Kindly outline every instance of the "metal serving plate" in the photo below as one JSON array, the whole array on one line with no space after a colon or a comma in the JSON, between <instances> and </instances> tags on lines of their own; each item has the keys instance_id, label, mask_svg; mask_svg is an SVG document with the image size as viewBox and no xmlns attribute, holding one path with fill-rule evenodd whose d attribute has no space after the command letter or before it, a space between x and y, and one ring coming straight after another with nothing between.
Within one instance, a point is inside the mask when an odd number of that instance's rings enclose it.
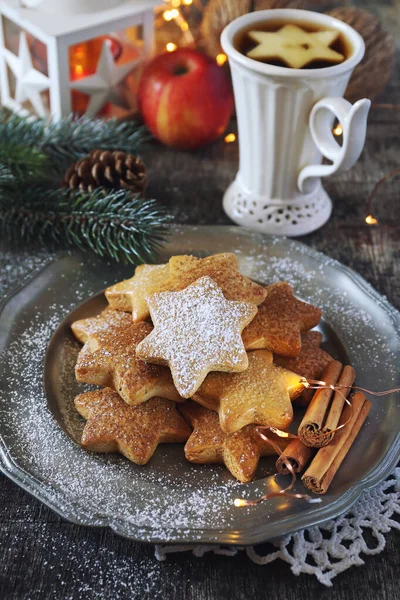
<instances>
[{"instance_id":1,"label":"metal serving plate","mask_svg":"<svg viewBox=\"0 0 400 600\"><path fill-rule=\"evenodd\" d=\"M108 525L118 533L140 541L192 543L196 542L245 544L261 542L330 519L349 509L363 490L374 486L391 472L400 456L399 415L399 397L394 394L381 398L373 398L373 407L362 431L321 503L315 504L288 498L274 498L256 507L236 508L232 502L238 497L254 497L286 482L285 476L274 477L274 461L266 458L261 461L257 480L249 484L238 484L222 466L189 464L184 457L182 445L161 445L147 466L137 466L118 455L89 454L77 445L84 423L73 409L73 397L85 388L75 382L72 370L80 346L72 337L69 326L73 320L95 314L105 305L100 291L115 281L132 275L132 268L119 266L89 255L62 254L3 302L0 315L0 467L6 475L67 519L85 525ZM400 315L360 277L340 264L296 241L263 236L240 227L176 227L160 258L162 262L174 254L191 253L200 256L221 252L236 252L245 275L265 284L284 279L293 284L298 296L323 308L324 316L321 327L325 346L337 359L350 361L356 369L358 385L371 389L381 390L400 386L398 367L400 355ZM304 491L300 480L295 490Z\"/></svg>"}]
</instances>

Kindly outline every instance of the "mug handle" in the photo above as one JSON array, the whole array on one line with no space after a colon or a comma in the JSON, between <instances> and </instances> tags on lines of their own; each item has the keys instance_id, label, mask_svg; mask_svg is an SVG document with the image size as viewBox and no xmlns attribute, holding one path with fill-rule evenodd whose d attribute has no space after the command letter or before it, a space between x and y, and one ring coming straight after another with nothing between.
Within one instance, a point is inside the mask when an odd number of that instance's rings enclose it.
<instances>
[{"instance_id":1,"label":"mug handle","mask_svg":"<svg viewBox=\"0 0 400 600\"><path fill-rule=\"evenodd\" d=\"M354 105L340 97L327 97L317 102L313 107L310 114L309 124L313 140L317 148L332 164L326 165L310 165L303 168L300 172L297 182L299 190L303 193L310 193L315 186L313 179L323 177L349 169L356 163L362 151L365 142L367 118L371 102L368 98L357 101ZM332 135L332 113L342 125L343 142L341 147Z\"/></svg>"}]
</instances>

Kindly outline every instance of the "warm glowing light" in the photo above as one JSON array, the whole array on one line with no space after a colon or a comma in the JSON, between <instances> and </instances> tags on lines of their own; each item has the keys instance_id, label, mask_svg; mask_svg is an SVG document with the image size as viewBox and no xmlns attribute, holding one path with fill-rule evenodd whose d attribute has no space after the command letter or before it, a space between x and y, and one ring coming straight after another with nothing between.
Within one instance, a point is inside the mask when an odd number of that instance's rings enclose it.
<instances>
[{"instance_id":1,"label":"warm glowing light","mask_svg":"<svg viewBox=\"0 0 400 600\"><path fill-rule=\"evenodd\" d=\"M187 6L191 5L193 1L194 0L182 0L182 3Z\"/></svg>"},{"instance_id":2,"label":"warm glowing light","mask_svg":"<svg viewBox=\"0 0 400 600\"><path fill-rule=\"evenodd\" d=\"M180 24L180 27L183 32L184 30L184 32L189 30L189 26L187 22L186 21L182 21Z\"/></svg>"},{"instance_id":3,"label":"warm glowing light","mask_svg":"<svg viewBox=\"0 0 400 600\"><path fill-rule=\"evenodd\" d=\"M338 136L342 135L343 131L342 125L339 123L333 130L333 134L336 136Z\"/></svg>"},{"instance_id":4,"label":"warm glowing light","mask_svg":"<svg viewBox=\"0 0 400 600\"><path fill-rule=\"evenodd\" d=\"M227 56L223 53L221 53L216 56L216 61L219 66L221 66L225 64L227 60Z\"/></svg>"},{"instance_id":5,"label":"warm glowing light","mask_svg":"<svg viewBox=\"0 0 400 600\"><path fill-rule=\"evenodd\" d=\"M378 220L371 215L368 215L365 220L365 222L369 225L374 225L378 224Z\"/></svg>"},{"instance_id":6,"label":"warm glowing light","mask_svg":"<svg viewBox=\"0 0 400 600\"><path fill-rule=\"evenodd\" d=\"M82 65L77 65L75 68L75 74L79 76L82 75L84 70Z\"/></svg>"},{"instance_id":7,"label":"warm glowing light","mask_svg":"<svg viewBox=\"0 0 400 600\"><path fill-rule=\"evenodd\" d=\"M224 141L227 143L231 143L235 142L236 138L236 135L234 133L230 133L225 136Z\"/></svg>"},{"instance_id":8,"label":"warm glowing light","mask_svg":"<svg viewBox=\"0 0 400 600\"><path fill-rule=\"evenodd\" d=\"M247 505L247 501L242 499L235 499L234 501L234 505L237 507L242 507Z\"/></svg>"},{"instance_id":9,"label":"warm glowing light","mask_svg":"<svg viewBox=\"0 0 400 600\"><path fill-rule=\"evenodd\" d=\"M170 42L166 44L166 49L168 52L172 52L176 50L177 49L177 45L175 43L171 42Z\"/></svg>"},{"instance_id":10,"label":"warm glowing light","mask_svg":"<svg viewBox=\"0 0 400 600\"><path fill-rule=\"evenodd\" d=\"M181 3L181 0L172 0L171 3L173 7L179 7Z\"/></svg>"},{"instance_id":11,"label":"warm glowing light","mask_svg":"<svg viewBox=\"0 0 400 600\"><path fill-rule=\"evenodd\" d=\"M274 427L270 427L271 432L275 433L278 436L284 438L289 438L290 436L290 434Z\"/></svg>"},{"instance_id":12,"label":"warm glowing light","mask_svg":"<svg viewBox=\"0 0 400 600\"><path fill-rule=\"evenodd\" d=\"M166 10L163 14L163 16L164 20L169 21L170 21L177 18L179 16L179 12L175 7L174 9L168 10Z\"/></svg>"}]
</instances>

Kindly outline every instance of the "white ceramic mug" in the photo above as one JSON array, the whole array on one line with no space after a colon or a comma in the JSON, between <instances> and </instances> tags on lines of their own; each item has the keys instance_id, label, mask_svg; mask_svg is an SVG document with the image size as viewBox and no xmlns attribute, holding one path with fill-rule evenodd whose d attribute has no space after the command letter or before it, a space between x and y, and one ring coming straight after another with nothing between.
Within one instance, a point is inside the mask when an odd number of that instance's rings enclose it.
<instances>
[{"instance_id":1,"label":"white ceramic mug","mask_svg":"<svg viewBox=\"0 0 400 600\"><path fill-rule=\"evenodd\" d=\"M221 38L222 46L229 59L233 83L239 134L240 158L239 170L235 180L226 191L224 197L224 210L237 223L263 232L293 236L306 234L322 226L330 216L333 204L322 186L320 178L352 167L358 159L364 146L370 100L360 100L353 105L342 98L353 70L365 55L363 38L350 26L330 16L309 11L290 9L276 9L250 13L235 20L224 29ZM351 44L351 55L342 63L324 68L310 69L295 69L271 65L248 58L233 47L236 33L256 23L269 20L288 22L308 22L319 27L340 30ZM342 147L334 138L332 127L335 117L339 120L343 130ZM331 164L321 164L324 156Z\"/></svg>"}]
</instances>

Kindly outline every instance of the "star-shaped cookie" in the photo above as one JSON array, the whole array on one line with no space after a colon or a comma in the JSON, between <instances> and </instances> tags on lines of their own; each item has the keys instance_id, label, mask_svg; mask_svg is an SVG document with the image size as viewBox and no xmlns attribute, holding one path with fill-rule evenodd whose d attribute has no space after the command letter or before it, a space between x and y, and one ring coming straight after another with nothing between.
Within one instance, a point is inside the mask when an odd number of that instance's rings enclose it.
<instances>
[{"instance_id":1,"label":"star-shaped cookie","mask_svg":"<svg viewBox=\"0 0 400 600\"><path fill-rule=\"evenodd\" d=\"M266 287L267 295L265 301L259 307L258 313L252 322L243 332L243 341L247 350L266 348L272 352L281 356L296 357L301 353L301 333L313 328L319 323L322 313L320 309L297 299L293 294L293 289L287 282L279 282Z\"/></svg>"},{"instance_id":2,"label":"star-shaped cookie","mask_svg":"<svg viewBox=\"0 0 400 600\"><path fill-rule=\"evenodd\" d=\"M132 325L132 318L130 313L118 311L108 307L99 314L99 315L76 321L72 323L71 328L74 335L82 344L86 343L90 335L93 335L102 331L108 331L123 327L127 327Z\"/></svg>"},{"instance_id":3,"label":"star-shaped cookie","mask_svg":"<svg viewBox=\"0 0 400 600\"><path fill-rule=\"evenodd\" d=\"M173 443L186 441L190 434L190 429L171 401L157 397L137 406L128 406L115 391L105 387L105 389L88 392L75 397L75 406L77 410L87 421L82 435L81 444L86 450L97 452L119 452L136 464L146 464L154 453L159 443Z\"/></svg>"},{"instance_id":4,"label":"star-shaped cookie","mask_svg":"<svg viewBox=\"0 0 400 600\"><path fill-rule=\"evenodd\" d=\"M195 402L189 401L180 406L180 411L189 422L194 429L185 446L185 456L191 462L199 464L218 463L224 463L233 476L242 482L247 482L252 480L256 471L260 457L276 454L271 444L265 442L257 432L256 426L249 425L235 433L228 434L223 432L219 424L218 414L201 406ZM283 451L287 444L287 440L276 436L273 440Z\"/></svg>"},{"instance_id":5,"label":"star-shaped cookie","mask_svg":"<svg viewBox=\"0 0 400 600\"><path fill-rule=\"evenodd\" d=\"M232 433L238 431L247 425L252 424L276 427L280 429L286 429L292 421L293 415L291 400L297 397L304 389L300 376L292 372L273 365L273 354L265 349L248 353L249 365L247 370L239 374L210 373L197 392L193 395L193 399L206 407L219 413L219 420L222 430L227 433Z\"/></svg>"},{"instance_id":6,"label":"star-shaped cookie","mask_svg":"<svg viewBox=\"0 0 400 600\"><path fill-rule=\"evenodd\" d=\"M182 397L187 398L194 394L210 371L220 371L237 372L245 370L249 364L241 337L242 330L255 316L258 308L252 303L230 301L225 298L221 289L210 277L202 277L181 292L166 292L152 295L148 300L150 312L154 325L154 330L137 346L136 353L139 358L146 361L169 366L177 390Z\"/></svg>"},{"instance_id":7,"label":"star-shaped cookie","mask_svg":"<svg viewBox=\"0 0 400 600\"><path fill-rule=\"evenodd\" d=\"M183 401L174 387L170 371L165 367L146 363L136 357L136 347L152 330L151 323L143 322L110 331L104 331L91 335L79 354L75 369L76 379L81 382L114 388L128 404L135 405L144 402L152 397L159 396L175 401Z\"/></svg>"},{"instance_id":8,"label":"star-shaped cookie","mask_svg":"<svg viewBox=\"0 0 400 600\"><path fill-rule=\"evenodd\" d=\"M136 267L135 273L133 277L127 280L122 281L108 288L105 293L107 299L110 305L113 309L130 312L132 313L133 322L145 321L149 316L149 312L146 297L154 293L168 289L169 264L153 265L144 264Z\"/></svg>"},{"instance_id":9,"label":"star-shaped cookie","mask_svg":"<svg viewBox=\"0 0 400 600\"><path fill-rule=\"evenodd\" d=\"M320 348L320 344L322 339L322 334L317 331L309 331L301 335L302 341L301 352L297 358L291 358L274 355L274 363L278 366L288 369L308 379L314 379L319 380L326 367L333 359L329 354ZM306 389L296 401L296 404L307 405L314 394L314 390Z\"/></svg>"},{"instance_id":10,"label":"star-shaped cookie","mask_svg":"<svg viewBox=\"0 0 400 600\"><path fill-rule=\"evenodd\" d=\"M299 69L308 65L316 61L323 61L333 64L337 64L343 62L344 56L330 47L340 35L338 31L330 30L315 32L308 32L294 24L286 24L282 28L275 32L253 31L248 31L248 37L258 44L246 54L250 58L263 61L279 60L283 61L286 65L292 68Z\"/></svg>"},{"instance_id":11,"label":"star-shaped cookie","mask_svg":"<svg viewBox=\"0 0 400 600\"><path fill-rule=\"evenodd\" d=\"M266 295L265 289L260 285L250 280L239 272L238 259L233 253L222 253L200 259L193 256L172 256L169 262L170 272L170 289L175 291L184 289L198 279L204 276L209 276L220 286L226 299L239 301L250 302L257 305L262 303Z\"/></svg>"}]
</instances>

